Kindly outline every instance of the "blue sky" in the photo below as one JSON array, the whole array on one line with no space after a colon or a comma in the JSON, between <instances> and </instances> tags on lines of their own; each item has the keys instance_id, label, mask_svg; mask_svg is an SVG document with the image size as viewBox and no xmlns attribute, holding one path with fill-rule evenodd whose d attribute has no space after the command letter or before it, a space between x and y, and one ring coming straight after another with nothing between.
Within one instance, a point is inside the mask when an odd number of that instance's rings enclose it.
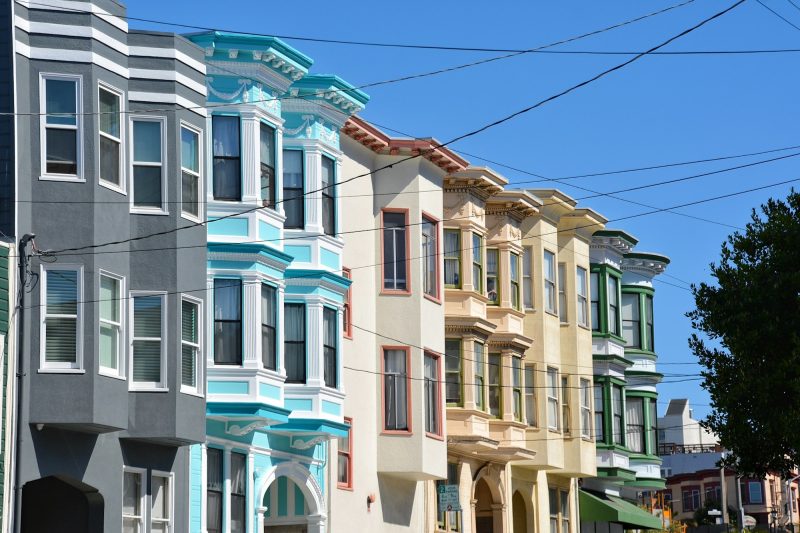
<instances>
[{"instance_id":1,"label":"blue sky","mask_svg":"<svg viewBox=\"0 0 800 533\"><path fill-rule=\"evenodd\" d=\"M452 148L552 178L798 146L798 53L718 56L649 56L595 83L514 120L456 144ZM253 2L229 6L218 2L130 0L128 15L238 31L356 40L480 47L527 49L618 23L679 2L621 0L597 2L440 1L423 3L305 2ZM451 73L368 89L371 100L363 114L368 120L417 136L432 136L444 141L527 106L624 61L627 56L603 56L530 54ZM720 245L732 229L668 213L662 213L609 224L634 234L640 241L639 250L663 253L673 260L663 280L679 286L709 279L709 263L718 259ZM392 49L287 41L315 60L311 72L336 74L356 85L457 65L499 54L488 53ZM749 0L730 13L670 45L664 50L724 50L800 48L800 33L753 0ZM799 157L620 195L661 208L800 177ZM561 49L642 51L671 37L733 2L699 1L638 23L566 45ZM682 378L668 375L698 373L687 344L691 326L683 314L694 306L689 291L657 282L656 313L656 345L666 382ZM605 192L706 172L793 153L798 150L700 165L574 180L574 184ZM771 197L785 197L790 186L786 185L679 210L685 213L741 227L749 220L750 210ZM707 413L709 399L696 380L659 386L662 413L669 398L689 397L698 416ZM584 203L613 219L642 212L648 209L609 198L594 198ZM787 0L762 1L800 27L800 11ZM531 176L492 165L512 181L530 181ZM576 198L589 194L560 183L556 186ZM168 30L165 26L131 22L132 27Z\"/></svg>"}]
</instances>

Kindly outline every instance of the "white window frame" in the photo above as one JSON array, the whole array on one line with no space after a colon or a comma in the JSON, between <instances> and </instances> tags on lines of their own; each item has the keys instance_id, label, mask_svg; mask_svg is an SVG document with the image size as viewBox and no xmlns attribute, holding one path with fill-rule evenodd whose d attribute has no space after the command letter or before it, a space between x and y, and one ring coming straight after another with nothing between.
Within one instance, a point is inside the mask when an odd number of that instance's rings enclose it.
<instances>
[{"instance_id":1,"label":"white window frame","mask_svg":"<svg viewBox=\"0 0 800 533\"><path fill-rule=\"evenodd\" d=\"M566 273L567 269L567 263L563 262L557 263L557 277L558 299L557 307L559 318L561 324L568 324L569 322L567 299L567 277Z\"/></svg>"},{"instance_id":2,"label":"white window frame","mask_svg":"<svg viewBox=\"0 0 800 533\"><path fill-rule=\"evenodd\" d=\"M583 320L581 320L580 313L576 311L576 321L579 327L590 328L589 305L589 287L588 287L590 276L588 269L581 266L576 266L575 274L576 286L576 293L577 309L583 309ZM584 280L581 285L579 273L581 270L584 274Z\"/></svg>"},{"instance_id":3,"label":"white window frame","mask_svg":"<svg viewBox=\"0 0 800 533\"><path fill-rule=\"evenodd\" d=\"M129 195L130 197L130 213L157 215L169 215L169 204L167 196L168 188L166 173L168 164L166 136L167 130L167 121L166 117L160 116L138 115L130 115L128 123L131 132L128 143L131 156L128 165L128 171L130 175ZM161 167L162 201L161 208L136 206L134 202L135 194L134 188L135 184L134 173L135 159L134 144L135 140L134 129L134 122L156 122L160 124L161 134L161 160L160 164L149 162L138 163L138 165L144 166Z\"/></svg>"},{"instance_id":4,"label":"white window frame","mask_svg":"<svg viewBox=\"0 0 800 533\"><path fill-rule=\"evenodd\" d=\"M592 406L593 388L591 380L582 377L579 382L580 388L580 409L581 413L580 426L580 434L583 439L591 440L592 436Z\"/></svg>"},{"instance_id":5,"label":"white window frame","mask_svg":"<svg viewBox=\"0 0 800 533\"><path fill-rule=\"evenodd\" d=\"M182 149L179 155L180 161L181 179L178 185L178 198L179 204L178 208L182 218L195 222L202 222L205 216L204 203L205 196L203 174L204 150L204 131L199 127L181 120L180 125L181 130L185 128L198 136L198 171L196 172L189 170L183 166ZM198 181L198 215L195 216L183 210L182 186L182 172L186 172L195 176Z\"/></svg>"},{"instance_id":6,"label":"white window frame","mask_svg":"<svg viewBox=\"0 0 800 533\"><path fill-rule=\"evenodd\" d=\"M146 469L139 468L135 467L123 466L123 480L121 489L121 501L123 505L120 506L124 508L124 474L128 473L133 474L138 476L140 489L139 500L140 514L129 517L139 520L140 530L142 532L146 531L147 497L146 499L147 487L146 483L147 479L147 473ZM124 512L120 514L120 531L123 531L124 519L125 517Z\"/></svg>"},{"instance_id":7,"label":"white window frame","mask_svg":"<svg viewBox=\"0 0 800 533\"><path fill-rule=\"evenodd\" d=\"M83 283L83 265L75 264L47 264L41 265L40 282L40 359L39 373L84 373L83 362L83 302L84 298ZM49 271L77 271L77 287L76 346L76 359L74 363L46 362L46 332L47 306L47 277ZM54 315L54 317L67 317L67 315Z\"/></svg>"},{"instance_id":8,"label":"white window frame","mask_svg":"<svg viewBox=\"0 0 800 533\"><path fill-rule=\"evenodd\" d=\"M39 82L40 128L40 180L79 182L85 182L84 171L84 157L83 134L82 75L55 73L40 73ZM46 165L46 130L47 126L46 119L46 79L68 80L76 82L76 127L61 125L50 125L58 129L76 129L76 146L77 174L68 174L48 173Z\"/></svg>"},{"instance_id":9,"label":"white window frame","mask_svg":"<svg viewBox=\"0 0 800 533\"><path fill-rule=\"evenodd\" d=\"M559 393L561 386L558 369L551 367L547 367L546 372L547 383L546 384L547 407L546 420L548 430L556 431L560 431L560 408ZM553 425L550 420L551 406L554 402L555 408L555 420ZM555 380L554 384L550 384L551 376L555 376ZM556 391L554 395L550 394L553 390Z\"/></svg>"},{"instance_id":10,"label":"white window frame","mask_svg":"<svg viewBox=\"0 0 800 533\"><path fill-rule=\"evenodd\" d=\"M203 335L205 323L204 318L203 301L195 297L185 295L181 295L180 322L180 330L181 357L184 343L197 349L195 360L195 371L196 383L195 387L184 385L182 379L182 359L179 363L180 385L180 392L185 393L203 396L203 388L200 384L204 383L203 362ZM184 341L182 334L182 304L184 300L189 302L198 306L197 317L197 326L198 338L196 344Z\"/></svg>"},{"instance_id":11,"label":"white window frame","mask_svg":"<svg viewBox=\"0 0 800 533\"><path fill-rule=\"evenodd\" d=\"M166 375L167 371L167 363L166 359L167 347L167 300L165 291L130 291L129 296L128 315L130 335L128 337L128 367L130 371L128 375L129 390L134 391L168 392ZM157 339L161 342L161 381L157 383L155 382L135 382L133 379L133 357L134 355L133 344L135 340L156 340L156 337L147 337L139 339L135 336L134 313L134 300L138 297L146 297L148 296L158 296L162 299L161 337Z\"/></svg>"},{"instance_id":12,"label":"white window frame","mask_svg":"<svg viewBox=\"0 0 800 533\"><path fill-rule=\"evenodd\" d=\"M116 138L101 131L99 124L100 119L98 114L98 139L96 165L99 185L110 189L123 195L127 195L126 164L126 129L127 121L125 120L126 110L126 102L125 93L121 90L103 81L99 81L97 93L97 108L99 113L100 105L100 91L103 90L116 95L120 101L120 111L119 115L120 133L120 138ZM100 163L101 152L100 147L100 137L105 137L118 143L120 152L119 162L120 184L118 185L102 179Z\"/></svg>"},{"instance_id":13,"label":"white window frame","mask_svg":"<svg viewBox=\"0 0 800 533\"><path fill-rule=\"evenodd\" d=\"M125 379L126 361L124 354L125 341L126 307L123 303L126 292L125 277L100 269L97 281L98 307L97 309L98 319L97 327L98 343L98 373L105 376L122 379ZM99 298L101 287L102 277L106 277L114 279L118 282L119 296L118 304L119 308L119 322L117 323L101 319L100 307L102 303ZM101 327L103 323L118 327L117 366L119 367L115 370L111 368L102 366L100 362L99 343Z\"/></svg>"},{"instance_id":14,"label":"white window frame","mask_svg":"<svg viewBox=\"0 0 800 533\"><path fill-rule=\"evenodd\" d=\"M521 256L522 266L521 265L522 275L522 286L521 290L522 294L522 302L521 302L523 310L531 310L535 309L534 291L533 278L533 246L527 245L523 247L523 252ZM527 255L529 262L528 269L525 268L525 258ZM526 280L528 283L528 287L526 291Z\"/></svg>"},{"instance_id":15,"label":"white window frame","mask_svg":"<svg viewBox=\"0 0 800 533\"><path fill-rule=\"evenodd\" d=\"M148 515L147 519L148 529L152 531L153 521L158 520L158 523L167 525L167 533L174 533L174 473L156 470L151 470L151 481L150 485L151 489L148 495L148 501L149 505L147 507ZM167 480L168 488L166 496L168 497L168 518L166 521L162 519L156 519L153 516L153 502L152 479L158 477L163 478Z\"/></svg>"},{"instance_id":16,"label":"white window frame","mask_svg":"<svg viewBox=\"0 0 800 533\"><path fill-rule=\"evenodd\" d=\"M558 316L558 297L557 274L557 255L546 248L543 252L543 261L542 268L543 272L544 296L544 308L546 313L552 314ZM547 271L547 261L548 253L552 258L552 272ZM552 302L549 300L552 293Z\"/></svg>"}]
</instances>

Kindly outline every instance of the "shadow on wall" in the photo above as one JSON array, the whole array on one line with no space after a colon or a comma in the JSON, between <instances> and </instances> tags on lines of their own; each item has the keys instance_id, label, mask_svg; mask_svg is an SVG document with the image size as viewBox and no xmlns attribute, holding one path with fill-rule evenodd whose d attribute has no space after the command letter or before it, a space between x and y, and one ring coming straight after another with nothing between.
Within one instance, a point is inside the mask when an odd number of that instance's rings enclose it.
<instances>
[{"instance_id":1,"label":"shadow on wall","mask_svg":"<svg viewBox=\"0 0 800 533\"><path fill-rule=\"evenodd\" d=\"M416 481L378 475L379 496L378 500L382 513L384 522L404 526L410 526L418 483Z\"/></svg>"},{"instance_id":2,"label":"shadow on wall","mask_svg":"<svg viewBox=\"0 0 800 533\"><path fill-rule=\"evenodd\" d=\"M51 476L38 480L29 482L24 485L22 493L22 533L56 532L61 533L103 533L104 499L97 490L90 486L72 479Z\"/></svg>"},{"instance_id":3,"label":"shadow on wall","mask_svg":"<svg viewBox=\"0 0 800 533\"><path fill-rule=\"evenodd\" d=\"M98 435L81 433L46 427L39 431L31 426L31 438L35 452L39 475L44 476L51 475L68 476L74 479L84 479L87 467L92 456L98 439Z\"/></svg>"}]
</instances>

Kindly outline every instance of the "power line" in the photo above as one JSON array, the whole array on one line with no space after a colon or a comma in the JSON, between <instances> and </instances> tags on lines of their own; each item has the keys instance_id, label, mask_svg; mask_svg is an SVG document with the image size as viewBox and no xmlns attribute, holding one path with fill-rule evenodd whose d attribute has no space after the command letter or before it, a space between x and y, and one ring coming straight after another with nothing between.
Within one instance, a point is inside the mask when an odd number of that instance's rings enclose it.
<instances>
[{"instance_id":1,"label":"power line","mask_svg":"<svg viewBox=\"0 0 800 533\"><path fill-rule=\"evenodd\" d=\"M761 0L756 0L759 4L781 20L796 30L800 31L800 27L799 27L786 18L776 11L771 8L767 5Z\"/></svg>"},{"instance_id":2,"label":"power line","mask_svg":"<svg viewBox=\"0 0 800 533\"><path fill-rule=\"evenodd\" d=\"M746 0L739 0L732 5L673 36L644 52L596 75L527 107L484 125L476 129L458 136L444 143L439 144L429 149L407 157L395 163L391 163L340 182L336 182L308 193L314 193L338 186L392 167L403 162L420 157L437 149L445 147L456 142L479 134L491 128L495 127L533 110L559 98L571 93L631 64L645 56L698 29L708 23L724 15L742 4ZM77 251L144 239L152 236L168 234L188 228L207 225L207 221L202 221L189 226L183 226L149 234L117 241L59 250L53 252ZM259 206L239 213L234 212L216 219L220 220L237 216L261 209Z\"/></svg>"}]
</instances>

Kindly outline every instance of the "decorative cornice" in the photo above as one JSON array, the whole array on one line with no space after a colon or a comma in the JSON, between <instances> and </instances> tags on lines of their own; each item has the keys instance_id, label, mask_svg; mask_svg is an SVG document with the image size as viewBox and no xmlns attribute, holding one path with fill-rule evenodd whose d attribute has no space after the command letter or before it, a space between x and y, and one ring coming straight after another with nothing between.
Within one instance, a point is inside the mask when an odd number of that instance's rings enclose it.
<instances>
[{"instance_id":1,"label":"decorative cornice","mask_svg":"<svg viewBox=\"0 0 800 533\"><path fill-rule=\"evenodd\" d=\"M292 259L290 255L284 253L279 251L270 249L265 246L260 246L264 249L260 251L242 251L234 249L226 252L225 247L243 246L234 243L230 245L220 244L210 244L208 247L208 261L223 261L256 263L276 269L280 271L285 271Z\"/></svg>"}]
</instances>

